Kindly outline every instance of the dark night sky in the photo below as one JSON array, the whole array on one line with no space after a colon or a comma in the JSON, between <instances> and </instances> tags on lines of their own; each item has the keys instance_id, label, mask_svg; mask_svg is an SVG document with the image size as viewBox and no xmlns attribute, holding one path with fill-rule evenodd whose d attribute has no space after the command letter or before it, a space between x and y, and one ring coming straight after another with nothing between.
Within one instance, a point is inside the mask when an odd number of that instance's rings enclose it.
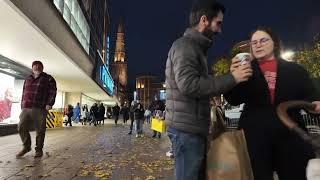
<instances>
[{"instance_id":1,"label":"dark night sky","mask_svg":"<svg viewBox=\"0 0 320 180\"><path fill-rule=\"evenodd\" d=\"M173 41L177 38L182 35L188 25L188 16L193 0L157 0L110 0L110 16L112 28L111 34L113 42L115 41L116 26L120 16L123 17L125 25L126 47L126 54L128 62L128 70L129 84L133 85L135 81L135 75L140 74L151 73L164 78L164 72L167 55ZM213 47L209 51L209 64L213 63L214 57L222 55L229 52L231 47L239 41L248 39L248 34L259 25L266 25L272 27L279 35L283 43L285 48L295 48L304 44L312 42L312 38L315 34L320 32L320 0L220 0L227 8L222 29L223 33L215 38Z\"/></svg>"}]
</instances>

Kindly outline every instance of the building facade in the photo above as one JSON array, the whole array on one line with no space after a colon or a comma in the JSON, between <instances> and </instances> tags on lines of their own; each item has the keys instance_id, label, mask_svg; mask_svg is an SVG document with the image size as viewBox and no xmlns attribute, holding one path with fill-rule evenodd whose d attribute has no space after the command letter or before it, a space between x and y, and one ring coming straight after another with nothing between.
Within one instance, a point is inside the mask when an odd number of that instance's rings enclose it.
<instances>
[{"instance_id":1,"label":"building facade","mask_svg":"<svg viewBox=\"0 0 320 180\"><path fill-rule=\"evenodd\" d=\"M165 83L160 82L158 77L157 76L149 75L142 75L136 77L136 90L134 94L134 100L138 100L144 105L147 109L156 98L161 100L165 101Z\"/></svg>"},{"instance_id":2,"label":"building facade","mask_svg":"<svg viewBox=\"0 0 320 180\"><path fill-rule=\"evenodd\" d=\"M127 74L127 61L125 49L125 39L124 24L120 21L119 26L118 24L116 39L114 56L113 61L111 64L111 72L115 85L114 89L115 93L119 99L120 103L123 104L128 99L127 96L127 83L128 79Z\"/></svg>"},{"instance_id":3,"label":"building facade","mask_svg":"<svg viewBox=\"0 0 320 180\"><path fill-rule=\"evenodd\" d=\"M109 28L110 24L109 19L109 5L107 0L76 0L72 1L68 0L5 0L0 2L0 23L3 25L0 29L0 61L0 76L1 80L0 95L0 109L6 109L5 115L0 117L0 124L16 124L19 120L21 95L23 86L24 79L31 74L31 65L33 61L38 60L42 61L44 65L44 71L52 76L56 79L58 91L55 105L53 106L54 110L61 111L67 104L76 105L76 103L91 105L96 102L108 102L115 103L116 99L113 95L113 81L109 71Z\"/></svg>"}]
</instances>

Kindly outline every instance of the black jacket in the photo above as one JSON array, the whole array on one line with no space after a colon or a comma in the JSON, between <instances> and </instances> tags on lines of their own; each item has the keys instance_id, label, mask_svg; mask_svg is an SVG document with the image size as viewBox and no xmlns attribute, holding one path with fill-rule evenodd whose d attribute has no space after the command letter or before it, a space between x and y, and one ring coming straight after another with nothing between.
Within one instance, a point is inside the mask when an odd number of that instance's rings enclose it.
<instances>
[{"instance_id":1,"label":"black jacket","mask_svg":"<svg viewBox=\"0 0 320 180\"><path fill-rule=\"evenodd\" d=\"M144 119L144 109L142 105L143 104L140 104L140 108L138 107L139 105L138 103L135 107L134 112L134 118L137 119L141 120Z\"/></svg>"},{"instance_id":2,"label":"black jacket","mask_svg":"<svg viewBox=\"0 0 320 180\"><path fill-rule=\"evenodd\" d=\"M113 115L118 116L119 116L120 112L120 107L117 105L112 108L113 112Z\"/></svg>"},{"instance_id":3,"label":"black jacket","mask_svg":"<svg viewBox=\"0 0 320 180\"><path fill-rule=\"evenodd\" d=\"M68 110L67 115L68 117L72 117L73 115L73 111L74 109L72 105L68 105Z\"/></svg>"},{"instance_id":4,"label":"black jacket","mask_svg":"<svg viewBox=\"0 0 320 180\"><path fill-rule=\"evenodd\" d=\"M91 107L90 110L90 114L96 118L100 117L99 116L98 113L98 109L97 105L95 105Z\"/></svg>"},{"instance_id":5,"label":"black jacket","mask_svg":"<svg viewBox=\"0 0 320 180\"><path fill-rule=\"evenodd\" d=\"M300 65L282 60L277 60L277 73L275 93L274 103L272 105L267 82L263 74L260 69L258 62L255 59L252 63L253 75L248 81L239 84L225 95L228 102L233 105L238 105L242 103L245 103L244 109L240 118L240 128L248 129L253 129L267 131L271 130L276 137L278 132L281 133L286 129L280 122L276 113L276 106L282 102L292 100L301 100L312 101L317 99L317 95L315 95L315 90L311 80L308 74ZM299 111L298 109L293 109L288 111L289 115L294 119L300 118Z\"/></svg>"},{"instance_id":6,"label":"black jacket","mask_svg":"<svg viewBox=\"0 0 320 180\"><path fill-rule=\"evenodd\" d=\"M102 120L104 119L105 109L106 108L102 105L101 107L101 104L98 108L98 118Z\"/></svg>"},{"instance_id":7,"label":"black jacket","mask_svg":"<svg viewBox=\"0 0 320 180\"><path fill-rule=\"evenodd\" d=\"M129 119L129 114L130 110L129 107L124 107L126 106L122 107L121 111L120 112L123 116L124 119Z\"/></svg>"}]
</instances>

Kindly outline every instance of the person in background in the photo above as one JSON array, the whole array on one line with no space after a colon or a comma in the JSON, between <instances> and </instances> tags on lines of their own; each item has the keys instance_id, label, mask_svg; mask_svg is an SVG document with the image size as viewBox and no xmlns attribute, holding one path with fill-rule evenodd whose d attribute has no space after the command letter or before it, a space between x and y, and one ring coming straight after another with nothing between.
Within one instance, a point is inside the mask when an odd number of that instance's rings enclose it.
<instances>
[{"instance_id":1,"label":"person in background","mask_svg":"<svg viewBox=\"0 0 320 180\"><path fill-rule=\"evenodd\" d=\"M146 121L149 125L151 122L152 112L148 109L146 109L145 112L144 116L146 120Z\"/></svg>"},{"instance_id":2,"label":"person in background","mask_svg":"<svg viewBox=\"0 0 320 180\"><path fill-rule=\"evenodd\" d=\"M92 107L90 108L90 112L91 120L89 124L90 125L93 123L95 127L97 125L98 117L98 107L97 103L94 103Z\"/></svg>"},{"instance_id":3,"label":"person in background","mask_svg":"<svg viewBox=\"0 0 320 180\"><path fill-rule=\"evenodd\" d=\"M87 104L85 104L82 109L83 111L84 116L82 121L82 125L86 125L86 123L90 118L89 117L90 115Z\"/></svg>"},{"instance_id":4,"label":"person in background","mask_svg":"<svg viewBox=\"0 0 320 180\"><path fill-rule=\"evenodd\" d=\"M116 125L117 125L119 117L120 111L120 106L119 108L118 103L116 103L116 105L112 108L115 124Z\"/></svg>"},{"instance_id":5,"label":"person in background","mask_svg":"<svg viewBox=\"0 0 320 180\"><path fill-rule=\"evenodd\" d=\"M65 126L67 126L69 124L71 128L72 124L72 118L74 115L74 110L73 106L69 104L67 110L67 115L66 113L67 117L67 121L65 122Z\"/></svg>"},{"instance_id":6,"label":"person in background","mask_svg":"<svg viewBox=\"0 0 320 180\"><path fill-rule=\"evenodd\" d=\"M111 107L107 107L107 113L106 111L107 115L107 118L110 119L112 118L112 108Z\"/></svg>"},{"instance_id":7,"label":"person in background","mask_svg":"<svg viewBox=\"0 0 320 180\"><path fill-rule=\"evenodd\" d=\"M80 103L77 103L76 107L74 109L74 121L76 124L79 123L81 116L81 112Z\"/></svg>"},{"instance_id":8,"label":"person in background","mask_svg":"<svg viewBox=\"0 0 320 180\"><path fill-rule=\"evenodd\" d=\"M36 136L35 158L39 158L43 156L43 150L46 128L46 117L49 111L52 107L54 105L57 92L56 82L54 78L50 75L44 72L43 71L44 67L41 61L34 61L32 64L32 75L28 76L24 82L21 103L21 107L22 111L19 117L20 121L18 125L18 131L20 136L23 143L23 149L15 155L18 159L23 156L31 150L31 139L29 129L30 124L35 124Z\"/></svg>"},{"instance_id":9,"label":"person in background","mask_svg":"<svg viewBox=\"0 0 320 180\"><path fill-rule=\"evenodd\" d=\"M98 120L100 125L102 123L104 126L104 120L105 116L104 118L105 110L105 108L103 104L104 103L100 103L99 107L98 108L98 113L97 111L98 115Z\"/></svg>"},{"instance_id":10,"label":"person in background","mask_svg":"<svg viewBox=\"0 0 320 180\"><path fill-rule=\"evenodd\" d=\"M136 122L137 130L136 138L137 137L142 137L143 135L143 127L144 113L144 109L142 104L138 101L137 100L136 108L134 110L134 118Z\"/></svg>"},{"instance_id":11,"label":"person in background","mask_svg":"<svg viewBox=\"0 0 320 180\"><path fill-rule=\"evenodd\" d=\"M134 120L135 120L134 115L134 111L136 107L136 101L132 101L131 103L129 115L130 115L130 119L131 121L130 126L130 130L128 134L129 135L131 135L133 130Z\"/></svg>"},{"instance_id":12,"label":"person in background","mask_svg":"<svg viewBox=\"0 0 320 180\"><path fill-rule=\"evenodd\" d=\"M126 102L125 102L123 107L121 109L120 113L122 114L123 118L123 123L126 124L126 123L129 118L129 114L130 110Z\"/></svg>"},{"instance_id":13,"label":"person in background","mask_svg":"<svg viewBox=\"0 0 320 180\"><path fill-rule=\"evenodd\" d=\"M160 120L163 119L164 119L162 115L163 115L162 113L165 109L165 105L163 101L159 100L158 97L155 97L155 100L151 103L150 108L151 111L153 116L154 117ZM154 130L153 131L153 136L151 137L155 138L158 134L158 138L161 138L161 133Z\"/></svg>"}]
</instances>

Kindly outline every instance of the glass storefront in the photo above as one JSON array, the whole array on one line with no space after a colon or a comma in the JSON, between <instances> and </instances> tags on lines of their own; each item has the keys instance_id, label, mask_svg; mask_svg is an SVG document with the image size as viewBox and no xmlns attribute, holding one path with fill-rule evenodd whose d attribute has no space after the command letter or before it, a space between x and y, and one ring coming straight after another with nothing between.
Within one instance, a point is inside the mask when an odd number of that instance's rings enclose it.
<instances>
[{"instance_id":1,"label":"glass storefront","mask_svg":"<svg viewBox=\"0 0 320 180\"><path fill-rule=\"evenodd\" d=\"M19 121L19 115L21 111L21 107L20 105L23 86L23 80L17 79L14 77L6 74L0 73L1 84L0 89L0 124L17 124Z\"/></svg>"},{"instance_id":2,"label":"glass storefront","mask_svg":"<svg viewBox=\"0 0 320 180\"><path fill-rule=\"evenodd\" d=\"M12 76L6 74L0 73L1 84L0 87L0 125L11 124L18 124L19 122L19 116L21 112L21 100L23 88L24 81L23 79L19 79ZM53 105L53 110L60 111L63 109L64 99L64 92L57 91L56 100L54 106Z\"/></svg>"},{"instance_id":3,"label":"glass storefront","mask_svg":"<svg viewBox=\"0 0 320 180\"><path fill-rule=\"evenodd\" d=\"M90 34L90 28L84 15L77 1L75 0L53 0L54 4L59 11L63 16L64 20L66 21L81 44L88 54L89 54Z\"/></svg>"},{"instance_id":4,"label":"glass storefront","mask_svg":"<svg viewBox=\"0 0 320 180\"><path fill-rule=\"evenodd\" d=\"M88 106L89 110L90 108L93 104L99 102L97 101L92 98L90 98L90 97L83 94L81 96L81 102L82 106L86 104Z\"/></svg>"}]
</instances>

